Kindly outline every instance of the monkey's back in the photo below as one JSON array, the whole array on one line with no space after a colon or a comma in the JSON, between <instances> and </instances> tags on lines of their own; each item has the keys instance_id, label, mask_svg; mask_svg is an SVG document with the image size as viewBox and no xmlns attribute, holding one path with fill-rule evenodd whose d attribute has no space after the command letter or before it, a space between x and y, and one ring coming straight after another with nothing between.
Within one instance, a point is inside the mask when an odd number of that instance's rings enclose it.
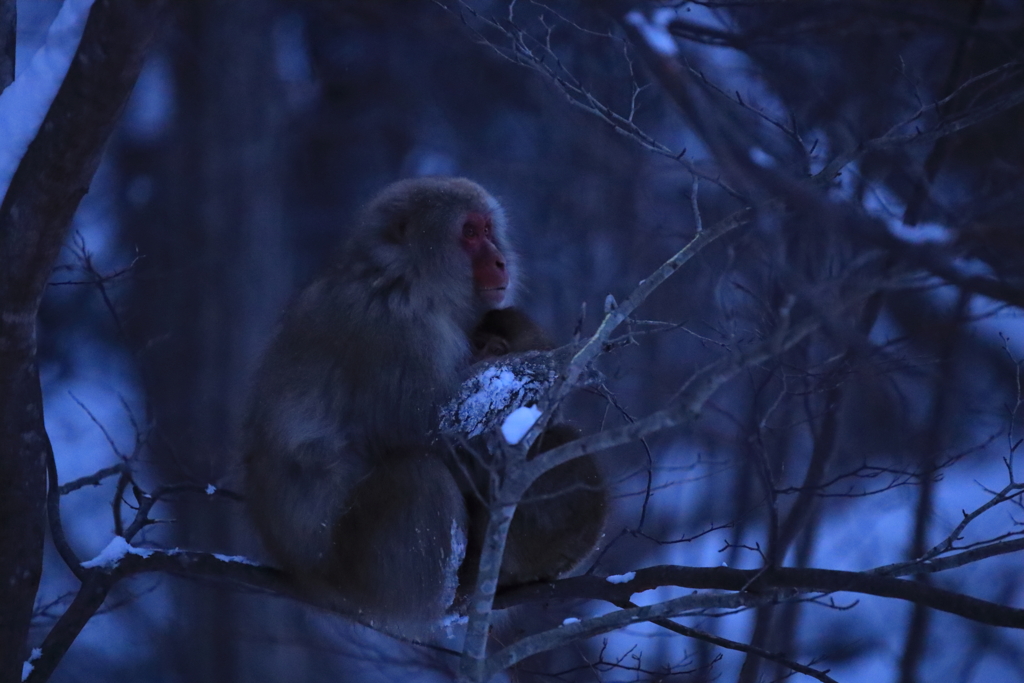
<instances>
[{"instance_id":1,"label":"monkey's back","mask_svg":"<svg viewBox=\"0 0 1024 683\"><path fill-rule=\"evenodd\" d=\"M469 351L464 332L445 317L403 308L401 288L371 290L363 280L336 271L307 288L285 316L258 369L243 431L243 439L248 507L270 553L291 572L316 574L327 567L332 544L331 524L341 513L355 486L376 467L385 467L391 454L426 449L435 419L435 406L451 393Z\"/></svg>"}]
</instances>

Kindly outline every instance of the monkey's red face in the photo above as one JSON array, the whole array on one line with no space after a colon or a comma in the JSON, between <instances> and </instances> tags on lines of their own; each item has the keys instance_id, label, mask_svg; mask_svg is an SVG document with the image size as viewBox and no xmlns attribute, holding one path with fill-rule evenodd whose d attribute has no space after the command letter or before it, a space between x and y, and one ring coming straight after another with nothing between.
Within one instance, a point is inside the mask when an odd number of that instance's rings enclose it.
<instances>
[{"instance_id":1,"label":"monkey's red face","mask_svg":"<svg viewBox=\"0 0 1024 683\"><path fill-rule=\"evenodd\" d=\"M509 283L509 275L506 268L505 259L495 243L492 216L477 212L469 212L464 218L461 230L460 244L471 260L474 285L475 290L480 298L491 307L499 307L504 300Z\"/></svg>"}]
</instances>

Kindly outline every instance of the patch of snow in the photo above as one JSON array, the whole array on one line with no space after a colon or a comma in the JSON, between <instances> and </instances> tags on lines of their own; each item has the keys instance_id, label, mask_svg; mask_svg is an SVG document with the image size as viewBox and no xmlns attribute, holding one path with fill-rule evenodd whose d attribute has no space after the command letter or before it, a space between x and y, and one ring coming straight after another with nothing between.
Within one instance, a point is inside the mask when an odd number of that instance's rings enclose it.
<instances>
[{"instance_id":1,"label":"patch of snow","mask_svg":"<svg viewBox=\"0 0 1024 683\"><path fill-rule=\"evenodd\" d=\"M450 613L443 616L439 622L447 637L451 638L455 636L455 627L465 626L468 622L468 616L455 613Z\"/></svg>"},{"instance_id":2,"label":"patch of snow","mask_svg":"<svg viewBox=\"0 0 1024 683\"><path fill-rule=\"evenodd\" d=\"M22 677L22 681L26 680L35 667L31 662L35 661L41 656L42 652L41 648L33 648L28 659L23 664Z\"/></svg>"},{"instance_id":3,"label":"patch of snow","mask_svg":"<svg viewBox=\"0 0 1024 683\"><path fill-rule=\"evenodd\" d=\"M65 0L57 16L51 25L45 43L35 54L28 65L0 95L0 198L5 195L15 172L30 143L35 137L66 74L79 44L93 0Z\"/></svg>"},{"instance_id":4,"label":"patch of snow","mask_svg":"<svg viewBox=\"0 0 1024 683\"><path fill-rule=\"evenodd\" d=\"M244 556L234 555L228 555L213 553L213 557L218 560L225 562L239 563L254 566L258 566L260 564Z\"/></svg>"},{"instance_id":5,"label":"patch of snow","mask_svg":"<svg viewBox=\"0 0 1024 683\"><path fill-rule=\"evenodd\" d=\"M151 555L153 551L147 549L132 547L123 536L115 536L102 551L97 556L90 560L81 563L81 567L87 568L101 567L109 569L115 567L125 555L130 554L136 555L142 557L147 557Z\"/></svg>"},{"instance_id":6,"label":"patch of snow","mask_svg":"<svg viewBox=\"0 0 1024 683\"><path fill-rule=\"evenodd\" d=\"M450 532L451 553L448 559L448 565L445 569L445 582L443 596L443 604L448 605L454 603L458 587L459 569L465 558L467 546L467 538L465 532L454 518L451 523Z\"/></svg>"},{"instance_id":7,"label":"patch of snow","mask_svg":"<svg viewBox=\"0 0 1024 683\"><path fill-rule=\"evenodd\" d=\"M468 623L468 616L456 614L447 614L442 619L441 623L445 626L450 626L464 624Z\"/></svg>"},{"instance_id":8,"label":"patch of snow","mask_svg":"<svg viewBox=\"0 0 1024 683\"><path fill-rule=\"evenodd\" d=\"M614 575L606 577L606 581L613 584L622 584L627 583L631 581L635 578L635 572L629 572L624 574L618 575Z\"/></svg>"},{"instance_id":9,"label":"patch of snow","mask_svg":"<svg viewBox=\"0 0 1024 683\"><path fill-rule=\"evenodd\" d=\"M580 619L573 617L569 617L565 619L564 619L562 623L562 626L581 622L580 621Z\"/></svg>"},{"instance_id":10,"label":"patch of snow","mask_svg":"<svg viewBox=\"0 0 1024 683\"><path fill-rule=\"evenodd\" d=\"M514 445L518 444L530 429L537 421L541 415L541 411L535 406L523 406L513 411L503 422L501 426L502 435L509 444Z\"/></svg>"},{"instance_id":11,"label":"patch of snow","mask_svg":"<svg viewBox=\"0 0 1024 683\"><path fill-rule=\"evenodd\" d=\"M508 404L513 394L522 390L527 381L516 377L514 373L501 366L491 366L477 377L480 388L461 403L458 410L458 423L472 427L468 433L469 437L477 436L483 432L488 414Z\"/></svg>"}]
</instances>

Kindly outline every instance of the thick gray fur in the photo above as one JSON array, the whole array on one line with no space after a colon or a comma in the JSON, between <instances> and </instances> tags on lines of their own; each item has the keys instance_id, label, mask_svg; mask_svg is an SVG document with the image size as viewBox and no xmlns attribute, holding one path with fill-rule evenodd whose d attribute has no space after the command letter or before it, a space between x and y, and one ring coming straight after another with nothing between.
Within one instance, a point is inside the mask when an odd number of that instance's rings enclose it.
<instances>
[{"instance_id":1,"label":"thick gray fur","mask_svg":"<svg viewBox=\"0 0 1024 683\"><path fill-rule=\"evenodd\" d=\"M251 514L269 552L288 570L309 585L325 585L344 607L385 628L401 630L441 616L455 598L457 571L465 552L468 521L462 494L449 471L427 445L437 406L456 391L471 357L467 336L487 307L475 296L469 259L457 245L464 213L474 211L492 215L496 246L503 253L513 286L518 276L501 206L486 191L466 179L424 178L394 183L370 202L328 272L304 291L287 312L257 372L243 432L247 497Z\"/></svg>"}]
</instances>

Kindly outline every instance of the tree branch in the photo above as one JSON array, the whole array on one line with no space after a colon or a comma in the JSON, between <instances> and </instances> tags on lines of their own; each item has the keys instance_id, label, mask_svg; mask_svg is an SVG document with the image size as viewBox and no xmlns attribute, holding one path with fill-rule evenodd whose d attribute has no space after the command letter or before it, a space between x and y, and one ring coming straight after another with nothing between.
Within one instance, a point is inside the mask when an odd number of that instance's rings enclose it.
<instances>
[{"instance_id":1,"label":"tree branch","mask_svg":"<svg viewBox=\"0 0 1024 683\"><path fill-rule=\"evenodd\" d=\"M36 316L41 297L73 215L90 184L107 141L135 83L163 1L154 0L97 0L90 12L76 55L38 132L18 166L0 206L0 392L0 572L0 672L0 681L20 680L27 632L41 569L45 514L46 460L50 445L43 423L42 402L36 366Z\"/></svg>"},{"instance_id":2,"label":"tree branch","mask_svg":"<svg viewBox=\"0 0 1024 683\"><path fill-rule=\"evenodd\" d=\"M789 590L810 593L850 592L902 600L957 615L975 622L1010 628L1024 629L1024 610L1010 607L920 583L870 571L862 572L784 567L744 570L725 567L689 567L664 565L637 570L633 579L627 583L613 584L600 577L583 576L518 588L501 595L496 605L502 609L526 602L541 602L554 599L594 599L620 604L636 593L663 586L713 590L750 591L758 594ZM1024 538L998 544L1004 553L1024 551ZM936 560L923 566L934 571L960 566L953 561L944 567ZM905 567L900 574L920 573L921 567Z\"/></svg>"}]
</instances>

